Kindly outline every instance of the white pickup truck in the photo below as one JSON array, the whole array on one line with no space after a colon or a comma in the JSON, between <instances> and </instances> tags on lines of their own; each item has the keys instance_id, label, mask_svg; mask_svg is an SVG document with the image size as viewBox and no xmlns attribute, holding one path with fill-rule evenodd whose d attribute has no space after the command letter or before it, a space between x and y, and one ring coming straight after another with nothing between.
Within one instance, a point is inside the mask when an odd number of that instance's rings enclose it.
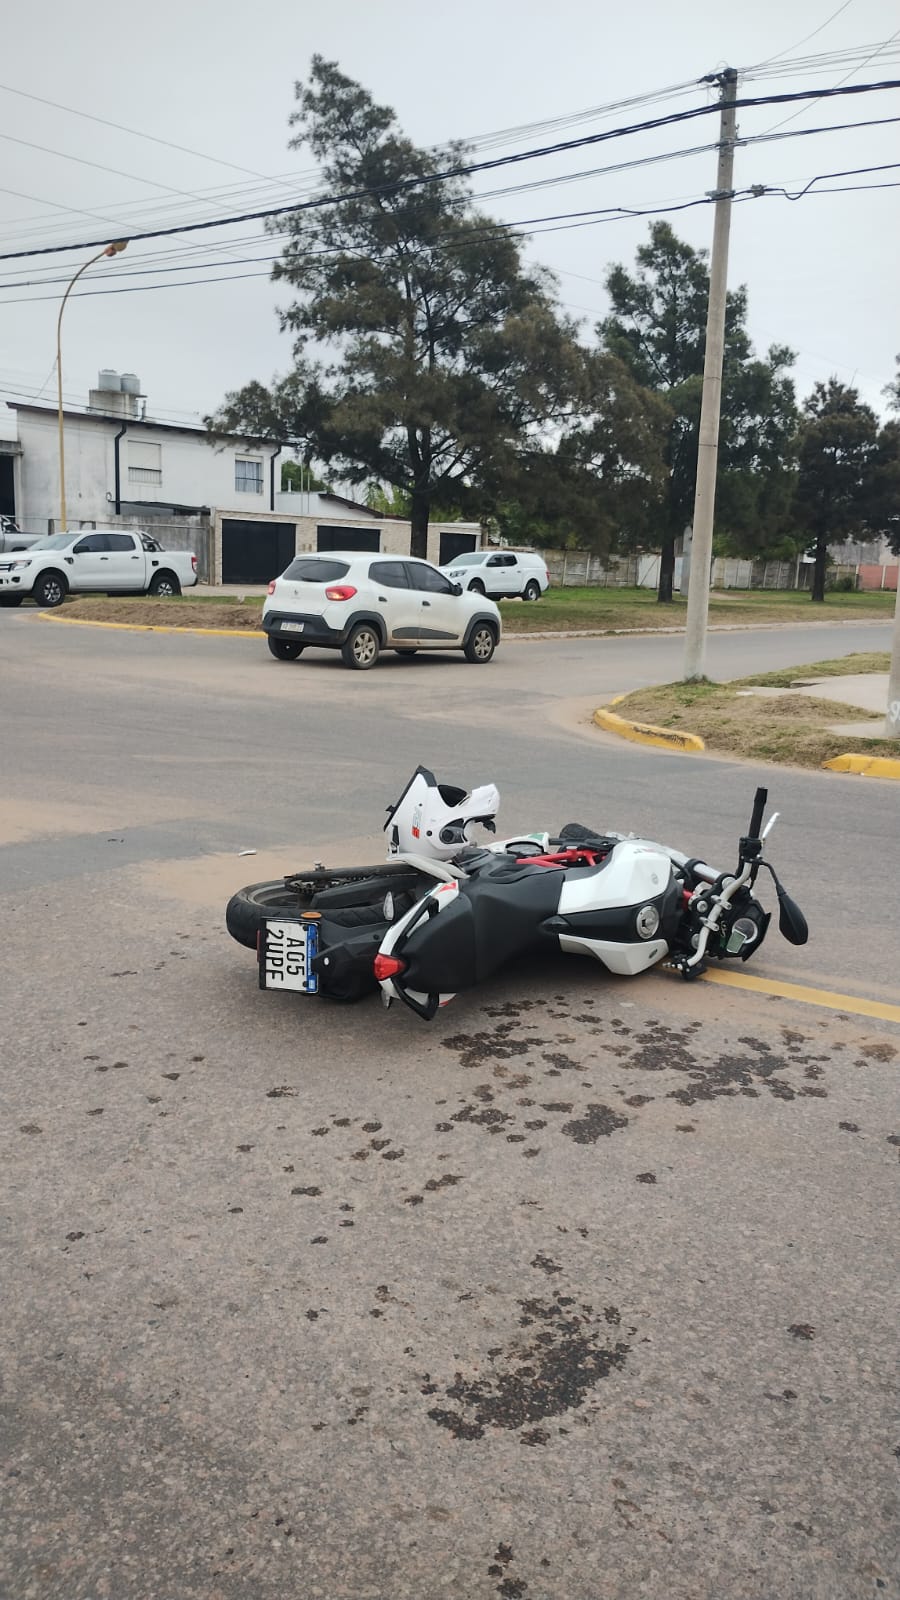
<instances>
[{"instance_id":1,"label":"white pickup truck","mask_svg":"<svg viewBox=\"0 0 900 1600\"><path fill-rule=\"evenodd\" d=\"M0 515L0 553L27 549L45 535L24 533L17 526L13 517L6 515Z\"/></svg>"},{"instance_id":2,"label":"white pickup truck","mask_svg":"<svg viewBox=\"0 0 900 1600\"><path fill-rule=\"evenodd\" d=\"M41 607L50 608L62 605L68 593L144 594L162 597L176 596L197 582L197 558L192 552L165 551L148 532L94 531L64 532L42 538L23 551L0 555L0 607L16 606L29 596Z\"/></svg>"}]
</instances>

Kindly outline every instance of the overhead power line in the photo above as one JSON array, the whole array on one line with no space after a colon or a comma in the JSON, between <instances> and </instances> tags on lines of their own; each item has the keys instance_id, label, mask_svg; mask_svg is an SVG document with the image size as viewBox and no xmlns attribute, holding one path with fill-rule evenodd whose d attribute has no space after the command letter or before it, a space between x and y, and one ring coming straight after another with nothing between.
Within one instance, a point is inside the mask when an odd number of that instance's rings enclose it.
<instances>
[{"instance_id":1,"label":"overhead power line","mask_svg":"<svg viewBox=\"0 0 900 1600\"><path fill-rule=\"evenodd\" d=\"M769 66L772 62L780 60L822 32L845 11L848 9L853 0L843 0L842 4L816 28L792 45L761 62L756 64L756 70Z\"/></svg>"},{"instance_id":2,"label":"overhead power line","mask_svg":"<svg viewBox=\"0 0 900 1600\"><path fill-rule=\"evenodd\" d=\"M319 196L302 202L221 218L132 233L130 239L158 238L313 210L375 195L390 195L510 165L692 120L718 112L717 104L710 104L629 125L479 162L460 163L437 173L414 177L376 188L365 188L334 195ZM798 91L783 94L744 98L736 101L737 109L824 99L900 88L900 80L884 80L877 83ZM0 254L0 261L102 247L113 240L104 237L67 245L47 246Z\"/></svg>"},{"instance_id":3,"label":"overhead power line","mask_svg":"<svg viewBox=\"0 0 900 1600\"><path fill-rule=\"evenodd\" d=\"M176 151L250 176L261 177L265 175L219 157L210 155L160 137L133 129L114 121L60 103L6 84L0 84L0 91L50 107L109 128L132 135Z\"/></svg>"},{"instance_id":4,"label":"overhead power line","mask_svg":"<svg viewBox=\"0 0 900 1600\"><path fill-rule=\"evenodd\" d=\"M211 266L258 264L279 259L272 255L229 258L223 253L248 240L244 238L207 246L187 243L169 251L151 252L129 256L127 265L103 266L92 274L92 283L109 277L116 279L204 270ZM656 154L606 166L587 169L484 192L475 198L479 202L566 185L594 177L617 175L627 171L707 153L717 147L713 144L704 144ZM746 136L740 143L747 146L869 127L900 124L900 116L861 120L782 132ZM68 274L49 276L59 272L59 263L53 262L31 269L40 276L31 279L0 283L0 288L39 287L68 282ZM249 242L272 242L273 233L249 235ZM205 258L195 263L185 261L186 255L200 253ZM305 251L303 256L337 253L333 250ZM0 272L0 279L12 277L16 269ZM135 262L150 263L136 267Z\"/></svg>"},{"instance_id":5,"label":"overhead power line","mask_svg":"<svg viewBox=\"0 0 900 1600\"><path fill-rule=\"evenodd\" d=\"M714 203L714 196L705 195L675 203L641 208L613 207L554 214L507 223L488 223L478 232L467 237L466 244L505 233L510 236L534 237L543 233L564 231L611 222L673 214ZM782 198L793 201L821 194L853 192L875 189L900 187L900 180L875 184L858 184L823 190L816 190L813 186L835 178L900 169L897 163L818 174L794 194L784 187L771 185L753 185L734 194L734 203L743 203L763 198ZM272 277L267 271L233 274L163 283L124 286L78 291L72 298L134 293ZM0 300L0 305L29 304L58 299L58 295L38 295ZM307 252L312 255L347 253L337 250ZM250 258L262 262L272 262L281 258L273 256L268 258ZM7 284L5 288L17 288L18 284Z\"/></svg>"}]
</instances>

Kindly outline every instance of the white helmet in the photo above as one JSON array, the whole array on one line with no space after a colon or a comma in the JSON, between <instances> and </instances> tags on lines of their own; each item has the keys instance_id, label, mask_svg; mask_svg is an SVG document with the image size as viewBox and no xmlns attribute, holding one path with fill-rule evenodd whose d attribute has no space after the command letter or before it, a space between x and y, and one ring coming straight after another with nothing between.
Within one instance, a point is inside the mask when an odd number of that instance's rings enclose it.
<instances>
[{"instance_id":1,"label":"white helmet","mask_svg":"<svg viewBox=\"0 0 900 1600\"><path fill-rule=\"evenodd\" d=\"M438 783L431 771L419 766L396 803L388 808L385 830L389 832L392 850L449 861L471 841L467 831L479 822L492 833L495 827L494 819L499 808L499 792L494 784L474 788L468 795L463 789Z\"/></svg>"}]
</instances>

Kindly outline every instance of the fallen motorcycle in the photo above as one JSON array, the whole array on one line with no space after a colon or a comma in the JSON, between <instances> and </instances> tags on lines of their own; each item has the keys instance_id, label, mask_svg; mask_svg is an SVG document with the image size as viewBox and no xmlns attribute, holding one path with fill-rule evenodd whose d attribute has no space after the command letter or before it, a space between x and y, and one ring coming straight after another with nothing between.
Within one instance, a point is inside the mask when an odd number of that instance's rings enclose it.
<instances>
[{"instance_id":1,"label":"fallen motorcycle","mask_svg":"<svg viewBox=\"0 0 900 1600\"><path fill-rule=\"evenodd\" d=\"M748 959L762 944L772 918L752 893L761 870L771 873L779 903L779 929L788 942L801 946L808 938L807 922L762 853L778 813L762 828L768 791L757 788L748 834L740 839L736 871L727 873L666 845L570 822L554 837L542 831L478 845L469 834L478 825L495 832L499 795L492 785L467 792L439 783L421 766L387 814L388 859L380 865L330 870L320 864L274 882L251 885L232 896L225 915L229 933L257 953L260 987L353 1001L380 986L386 1005L398 998L427 1021L458 992L474 987L514 959L549 949L592 956L613 974L630 977L662 963L688 980L701 975L710 960Z\"/></svg>"}]
</instances>

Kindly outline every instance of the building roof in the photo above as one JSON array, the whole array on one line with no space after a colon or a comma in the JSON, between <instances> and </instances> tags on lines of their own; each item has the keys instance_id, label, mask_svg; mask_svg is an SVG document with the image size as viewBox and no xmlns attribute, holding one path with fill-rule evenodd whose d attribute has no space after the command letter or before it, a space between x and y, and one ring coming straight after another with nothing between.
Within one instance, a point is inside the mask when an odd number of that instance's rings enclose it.
<instances>
[{"instance_id":1,"label":"building roof","mask_svg":"<svg viewBox=\"0 0 900 1600\"><path fill-rule=\"evenodd\" d=\"M254 436L219 433L212 434L206 428L155 421L151 418L133 418L122 415L68 407L63 407L63 416L76 420L107 424L126 424L128 428L147 428L197 436L207 439L233 440L260 447L269 446L278 449L284 448L284 443L276 440L258 438ZM54 418L58 417L58 408L54 406L42 406L31 403L6 401L9 409L42 415Z\"/></svg>"}]
</instances>

